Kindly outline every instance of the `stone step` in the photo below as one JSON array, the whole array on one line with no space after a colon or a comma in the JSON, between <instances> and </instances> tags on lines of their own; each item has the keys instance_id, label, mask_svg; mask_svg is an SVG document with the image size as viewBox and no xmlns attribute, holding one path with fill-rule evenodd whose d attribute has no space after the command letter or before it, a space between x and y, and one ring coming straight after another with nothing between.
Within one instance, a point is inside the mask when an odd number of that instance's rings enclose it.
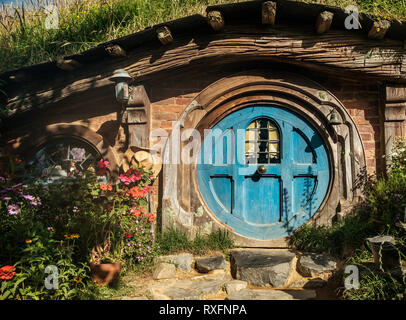
<instances>
[{"instance_id":1,"label":"stone step","mask_svg":"<svg viewBox=\"0 0 406 320\"><path fill-rule=\"evenodd\" d=\"M280 287L284 286L290 274L296 254L292 251L286 250L256 249L235 249L230 251L230 261L231 275L236 279L246 281L250 284L256 286L265 286Z\"/></svg>"},{"instance_id":2,"label":"stone step","mask_svg":"<svg viewBox=\"0 0 406 320\"><path fill-rule=\"evenodd\" d=\"M306 300L315 299L317 295L314 290L286 290L264 289L242 289L238 291L233 292L227 296L226 300Z\"/></svg>"}]
</instances>

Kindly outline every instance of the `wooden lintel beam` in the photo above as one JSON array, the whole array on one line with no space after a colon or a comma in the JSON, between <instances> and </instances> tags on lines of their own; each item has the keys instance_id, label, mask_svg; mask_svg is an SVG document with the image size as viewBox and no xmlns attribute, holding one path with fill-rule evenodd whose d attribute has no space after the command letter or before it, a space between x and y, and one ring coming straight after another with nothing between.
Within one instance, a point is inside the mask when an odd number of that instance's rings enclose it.
<instances>
[{"instance_id":1,"label":"wooden lintel beam","mask_svg":"<svg viewBox=\"0 0 406 320\"><path fill-rule=\"evenodd\" d=\"M334 13L328 11L324 11L319 14L316 21L316 32L317 34L321 34L325 33L329 31L333 20L334 14Z\"/></svg>"},{"instance_id":2,"label":"wooden lintel beam","mask_svg":"<svg viewBox=\"0 0 406 320\"><path fill-rule=\"evenodd\" d=\"M57 59L56 63L57 67L63 70L67 71L71 71L80 67L81 67L81 64L77 61L73 59L65 59L61 57Z\"/></svg>"},{"instance_id":3,"label":"wooden lintel beam","mask_svg":"<svg viewBox=\"0 0 406 320\"><path fill-rule=\"evenodd\" d=\"M262 4L262 24L273 25L275 25L276 13L276 2L272 1L267 1Z\"/></svg>"},{"instance_id":4,"label":"wooden lintel beam","mask_svg":"<svg viewBox=\"0 0 406 320\"><path fill-rule=\"evenodd\" d=\"M207 19L209 24L212 28L215 31L219 31L223 30L225 26L225 22L223 14L222 15L221 11L216 10L212 10L207 13Z\"/></svg>"},{"instance_id":5,"label":"wooden lintel beam","mask_svg":"<svg viewBox=\"0 0 406 320\"><path fill-rule=\"evenodd\" d=\"M173 41L174 40L170 30L167 26L163 26L156 29L157 36L160 42L164 45L166 45L172 43Z\"/></svg>"},{"instance_id":6,"label":"wooden lintel beam","mask_svg":"<svg viewBox=\"0 0 406 320\"><path fill-rule=\"evenodd\" d=\"M406 104L406 85L402 84L390 84L386 85L386 99L387 103L405 102Z\"/></svg>"},{"instance_id":7,"label":"wooden lintel beam","mask_svg":"<svg viewBox=\"0 0 406 320\"><path fill-rule=\"evenodd\" d=\"M106 51L108 55L115 57L122 57L126 56L126 52L121 46L117 45L110 45L106 47L105 50Z\"/></svg>"},{"instance_id":8,"label":"wooden lintel beam","mask_svg":"<svg viewBox=\"0 0 406 320\"><path fill-rule=\"evenodd\" d=\"M368 38L372 39L376 39L380 40L384 38L391 25L389 21L385 20L381 20L379 21L375 21L372 26L368 34Z\"/></svg>"}]
</instances>

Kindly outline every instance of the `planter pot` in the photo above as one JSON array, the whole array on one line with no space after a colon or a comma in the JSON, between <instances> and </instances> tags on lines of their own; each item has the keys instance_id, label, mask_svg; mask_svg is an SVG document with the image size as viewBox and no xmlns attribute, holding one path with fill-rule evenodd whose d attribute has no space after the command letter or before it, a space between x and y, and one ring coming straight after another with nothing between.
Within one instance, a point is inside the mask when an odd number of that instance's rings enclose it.
<instances>
[{"instance_id":1,"label":"planter pot","mask_svg":"<svg viewBox=\"0 0 406 320\"><path fill-rule=\"evenodd\" d=\"M92 280L96 282L99 285L108 285L113 283L117 281L119 278L121 270L121 263L106 263L96 264L90 263L91 274Z\"/></svg>"},{"instance_id":2,"label":"planter pot","mask_svg":"<svg viewBox=\"0 0 406 320\"><path fill-rule=\"evenodd\" d=\"M396 243L393 237L387 236L379 236L367 239L370 243L375 265L380 269L387 271L401 268L400 267L400 256L398 251L396 247Z\"/></svg>"}]
</instances>

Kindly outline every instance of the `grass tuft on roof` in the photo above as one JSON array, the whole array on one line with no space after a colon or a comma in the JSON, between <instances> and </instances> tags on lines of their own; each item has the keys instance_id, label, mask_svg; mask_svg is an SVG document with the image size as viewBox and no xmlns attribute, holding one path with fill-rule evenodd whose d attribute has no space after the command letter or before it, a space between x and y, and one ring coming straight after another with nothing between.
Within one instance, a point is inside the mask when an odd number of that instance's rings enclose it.
<instances>
[{"instance_id":1,"label":"grass tuft on roof","mask_svg":"<svg viewBox=\"0 0 406 320\"><path fill-rule=\"evenodd\" d=\"M243 2L247 0L24 0L26 4L15 7L4 4L0 8L0 73L22 67L50 61L55 61L58 57L76 54L97 46L101 43L134 33L156 24L195 14L205 15L206 7L210 5ZM302 0L302 2L325 4L344 8L351 3L357 5L361 12L389 19L406 20L406 0ZM50 4L54 6L52 11Z\"/></svg>"}]
</instances>

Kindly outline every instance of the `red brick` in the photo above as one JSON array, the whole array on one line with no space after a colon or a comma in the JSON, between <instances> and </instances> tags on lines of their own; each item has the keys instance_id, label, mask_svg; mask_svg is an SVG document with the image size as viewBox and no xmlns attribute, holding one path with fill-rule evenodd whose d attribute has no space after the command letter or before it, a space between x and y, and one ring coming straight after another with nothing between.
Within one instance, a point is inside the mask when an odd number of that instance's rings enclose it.
<instances>
[{"instance_id":1,"label":"red brick","mask_svg":"<svg viewBox=\"0 0 406 320\"><path fill-rule=\"evenodd\" d=\"M170 112L157 112L159 113L155 113L152 115L153 119L158 120L163 120L176 121L178 118L178 113Z\"/></svg>"},{"instance_id":2,"label":"red brick","mask_svg":"<svg viewBox=\"0 0 406 320\"><path fill-rule=\"evenodd\" d=\"M153 113L158 112L170 112L179 113L183 111L183 106L173 105L164 105L166 106L158 105L153 105L153 109L152 107Z\"/></svg>"},{"instance_id":3,"label":"red brick","mask_svg":"<svg viewBox=\"0 0 406 320\"><path fill-rule=\"evenodd\" d=\"M154 103L156 105L174 105L175 103L175 98L169 98L167 99L161 100Z\"/></svg>"},{"instance_id":4,"label":"red brick","mask_svg":"<svg viewBox=\"0 0 406 320\"><path fill-rule=\"evenodd\" d=\"M362 133L360 134L363 141L371 141L372 139L372 134L370 133Z\"/></svg>"},{"instance_id":5,"label":"red brick","mask_svg":"<svg viewBox=\"0 0 406 320\"><path fill-rule=\"evenodd\" d=\"M179 105L183 105L186 106L192 102L193 98L188 98L183 97L179 98L176 98L175 100L175 104Z\"/></svg>"},{"instance_id":6,"label":"red brick","mask_svg":"<svg viewBox=\"0 0 406 320\"><path fill-rule=\"evenodd\" d=\"M375 167L376 165L376 159L374 158L369 158L371 159L366 159L367 168L368 167Z\"/></svg>"},{"instance_id":7,"label":"red brick","mask_svg":"<svg viewBox=\"0 0 406 320\"><path fill-rule=\"evenodd\" d=\"M371 149L375 150L376 146L375 142L364 142L363 144L365 149Z\"/></svg>"}]
</instances>

